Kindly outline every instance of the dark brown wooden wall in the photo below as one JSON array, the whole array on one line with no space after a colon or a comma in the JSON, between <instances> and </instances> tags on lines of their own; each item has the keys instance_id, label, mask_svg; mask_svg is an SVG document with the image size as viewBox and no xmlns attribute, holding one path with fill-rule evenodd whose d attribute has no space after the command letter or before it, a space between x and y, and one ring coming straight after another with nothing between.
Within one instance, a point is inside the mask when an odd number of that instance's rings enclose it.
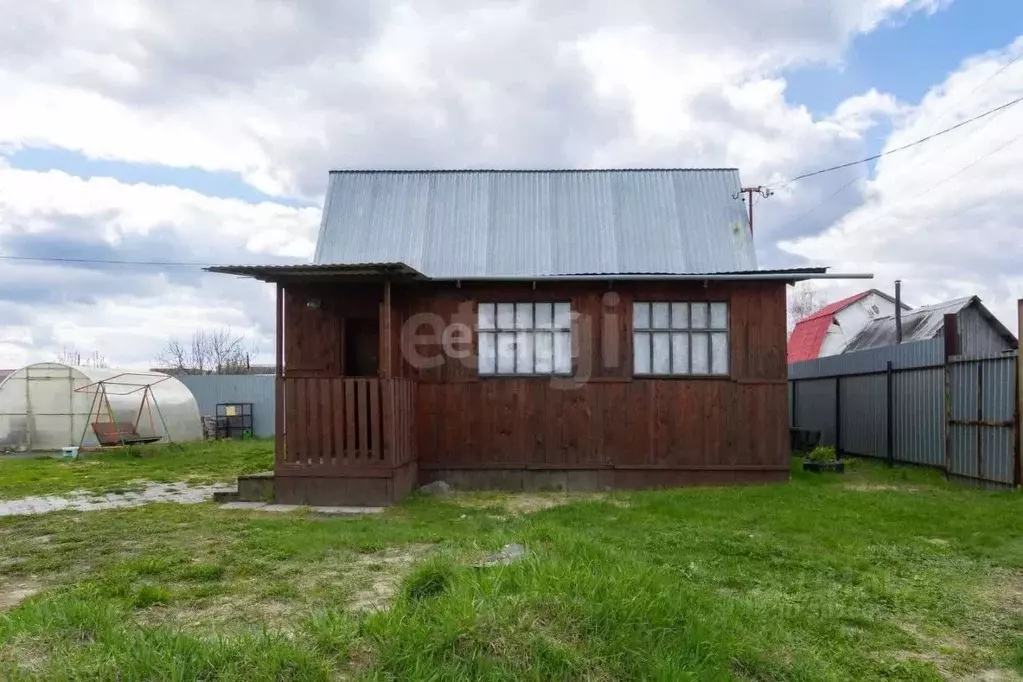
<instances>
[{"instance_id":1,"label":"dark brown wooden wall","mask_svg":"<svg viewBox=\"0 0 1023 682\"><path fill-rule=\"evenodd\" d=\"M394 290L393 301L403 311L404 326L395 324L394 345L402 345L402 362L394 367L398 375L420 381L416 433L421 468L457 466L575 468L615 465L673 468L786 466L788 455L784 283L680 283L581 283L521 284L452 287L433 284ZM474 355L466 360L444 359L437 329L457 321L474 328L476 301L571 301L572 309L590 322L577 325L573 334L577 354L573 362L577 380L477 377ZM730 314L730 378L632 379L632 301L728 301ZM418 368L407 361L411 350L443 360L437 367ZM423 322L414 330L408 322L418 316ZM431 328L429 315L442 323Z\"/></svg>"},{"instance_id":2,"label":"dark brown wooden wall","mask_svg":"<svg viewBox=\"0 0 1023 682\"><path fill-rule=\"evenodd\" d=\"M284 289L284 335L285 369L290 376L336 376L341 374L343 354L343 327L345 318L373 318L378 316L383 294L382 284L304 285L289 284ZM307 305L312 300L319 301L319 308L312 308Z\"/></svg>"}]
</instances>

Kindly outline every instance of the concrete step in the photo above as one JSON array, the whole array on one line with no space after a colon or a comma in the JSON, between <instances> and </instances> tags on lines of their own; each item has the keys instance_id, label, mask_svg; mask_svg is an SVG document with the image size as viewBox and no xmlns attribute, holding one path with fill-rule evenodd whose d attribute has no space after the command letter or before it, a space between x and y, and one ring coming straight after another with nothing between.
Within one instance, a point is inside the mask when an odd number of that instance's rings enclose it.
<instances>
[{"instance_id":1,"label":"concrete step","mask_svg":"<svg viewBox=\"0 0 1023 682\"><path fill-rule=\"evenodd\" d=\"M213 496L214 502L222 504L236 502L240 500L239 495L237 490L227 490L223 491L218 491L214 492Z\"/></svg>"}]
</instances>

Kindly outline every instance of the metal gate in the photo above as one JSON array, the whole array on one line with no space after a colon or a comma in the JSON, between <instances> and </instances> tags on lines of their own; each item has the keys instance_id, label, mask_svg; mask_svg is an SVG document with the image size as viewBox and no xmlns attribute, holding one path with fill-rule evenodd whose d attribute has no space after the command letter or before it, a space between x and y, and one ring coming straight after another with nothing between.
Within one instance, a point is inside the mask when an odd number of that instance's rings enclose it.
<instances>
[{"instance_id":1,"label":"metal gate","mask_svg":"<svg viewBox=\"0 0 1023 682\"><path fill-rule=\"evenodd\" d=\"M1016 397L1016 357L1008 355L1004 357L973 359L950 358L945 370L946 382L946 440L946 470L949 476L980 481L999 487L1017 484L1015 466L1017 404Z\"/></svg>"}]
</instances>

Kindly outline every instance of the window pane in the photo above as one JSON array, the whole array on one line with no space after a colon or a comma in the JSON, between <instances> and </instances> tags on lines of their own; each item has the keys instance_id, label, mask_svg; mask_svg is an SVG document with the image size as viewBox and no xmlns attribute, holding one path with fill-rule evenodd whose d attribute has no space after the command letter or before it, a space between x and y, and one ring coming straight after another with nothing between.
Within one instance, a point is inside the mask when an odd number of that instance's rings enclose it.
<instances>
[{"instance_id":1,"label":"window pane","mask_svg":"<svg viewBox=\"0 0 1023 682\"><path fill-rule=\"evenodd\" d=\"M658 374L669 374L671 366L670 349L670 335L666 332L662 333L653 333L653 373Z\"/></svg>"},{"instance_id":2,"label":"window pane","mask_svg":"<svg viewBox=\"0 0 1023 682\"><path fill-rule=\"evenodd\" d=\"M650 334L646 332L636 332L634 335L633 351L634 361L634 374L649 374L651 370L650 341Z\"/></svg>"},{"instance_id":3,"label":"window pane","mask_svg":"<svg viewBox=\"0 0 1023 682\"><path fill-rule=\"evenodd\" d=\"M650 326L650 304L646 303L635 303L633 308L634 314L633 324L635 329L648 329Z\"/></svg>"},{"instance_id":4,"label":"window pane","mask_svg":"<svg viewBox=\"0 0 1023 682\"><path fill-rule=\"evenodd\" d=\"M478 309L478 329L493 329L495 322L494 316L495 312L494 303L480 303Z\"/></svg>"},{"instance_id":5,"label":"window pane","mask_svg":"<svg viewBox=\"0 0 1023 682\"><path fill-rule=\"evenodd\" d=\"M516 306L516 329L531 329L533 326L533 305L530 303L518 303Z\"/></svg>"},{"instance_id":6,"label":"window pane","mask_svg":"<svg viewBox=\"0 0 1023 682\"><path fill-rule=\"evenodd\" d=\"M546 332L540 332L535 335L535 347L536 353L535 370L537 374L553 373L553 334Z\"/></svg>"},{"instance_id":7,"label":"window pane","mask_svg":"<svg viewBox=\"0 0 1023 682\"><path fill-rule=\"evenodd\" d=\"M570 330L571 326L571 311L569 303L554 303L554 325L556 329Z\"/></svg>"},{"instance_id":8,"label":"window pane","mask_svg":"<svg viewBox=\"0 0 1023 682\"><path fill-rule=\"evenodd\" d=\"M710 326L714 329L728 329L728 322L727 303L710 303Z\"/></svg>"},{"instance_id":9,"label":"window pane","mask_svg":"<svg viewBox=\"0 0 1023 682\"><path fill-rule=\"evenodd\" d=\"M691 319L692 328L697 329L706 329L708 324L708 303L692 303L691 306L692 321Z\"/></svg>"},{"instance_id":10,"label":"window pane","mask_svg":"<svg viewBox=\"0 0 1023 682\"><path fill-rule=\"evenodd\" d=\"M512 374L515 370L515 333L497 333L497 373L502 374Z\"/></svg>"},{"instance_id":11,"label":"window pane","mask_svg":"<svg viewBox=\"0 0 1023 682\"><path fill-rule=\"evenodd\" d=\"M514 329L514 304L510 303L497 303L497 325L498 329Z\"/></svg>"},{"instance_id":12,"label":"window pane","mask_svg":"<svg viewBox=\"0 0 1023 682\"><path fill-rule=\"evenodd\" d=\"M726 333L714 333L711 337L712 363L712 374L728 374L728 337Z\"/></svg>"},{"instance_id":13,"label":"window pane","mask_svg":"<svg viewBox=\"0 0 1023 682\"><path fill-rule=\"evenodd\" d=\"M533 358L533 332L521 331L516 333L516 373L521 374L530 374L534 373Z\"/></svg>"},{"instance_id":14,"label":"window pane","mask_svg":"<svg viewBox=\"0 0 1023 682\"><path fill-rule=\"evenodd\" d=\"M689 326L688 316L689 312L687 303L671 303L671 326L675 329L687 329Z\"/></svg>"},{"instance_id":15,"label":"window pane","mask_svg":"<svg viewBox=\"0 0 1023 682\"><path fill-rule=\"evenodd\" d=\"M567 374L571 373L571 335L568 331L555 333L554 354L554 372L560 374Z\"/></svg>"},{"instance_id":16,"label":"window pane","mask_svg":"<svg viewBox=\"0 0 1023 682\"><path fill-rule=\"evenodd\" d=\"M479 334L479 365L478 370L479 374L493 374L496 370L495 334L491 332L484 332Z\"/></svg>"},{"instance_id":17,"label":"window pane","mask_svg":"<svg viewBox=\"0 0 1023 682\"><path fill-rule=\"evenodd\" d=\"M709 365L708 350L709 341L707 333L694 333L691 335L692 353L692 374L709 374Z\"/></svg>"},{"instance_id":18,"label":"window pane","mask_svg":"<svg viewBox=\"0 0 1023 682\"><path fill-rule=\"evenodd\" d=\"M670 325L669 319L670 311L670 307L668 303L652 303L652 327L659 329L667 329Z\"/></svg>"},{"instance_id":19,"label":"window pane","mask_svg":"<svg viewBox=\"0 0 1023 682\"><path fill-rule=\"evenodd\" d=\"M551 329L553 320L552 315L552 305L549 303L537 303L535 306L535 327L539 329Z\"/></svg>"},{"instance_id":20,"label":"window pane","mask_svg":"<svg viewBox=\"0 0 1023 682\"><path fill-rule=\"evenodd\" d=\"M672 334L672 374L680 374L684 375L689 373L689 335L685 333Z\"/></svg>"}]
</instances>

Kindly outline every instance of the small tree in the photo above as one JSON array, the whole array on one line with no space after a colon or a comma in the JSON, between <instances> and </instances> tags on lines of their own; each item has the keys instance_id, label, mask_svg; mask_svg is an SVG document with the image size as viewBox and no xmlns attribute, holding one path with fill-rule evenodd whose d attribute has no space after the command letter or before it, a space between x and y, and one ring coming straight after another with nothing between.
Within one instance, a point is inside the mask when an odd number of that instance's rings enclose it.
<instances>
[{"instance_id":1,"label":"small tree","mask_svg":"<svg viewBox=\"0 0 1023 682\"><path fill-rule=\"evenodd\" d=\"M250 352L244 348L244 337L233 333L229 329L221 328L214 330L197 329L186 343L177 338L169 341L157 359L164 368L183 374L247 374L250 367Z\"/></svg>"},{"instance_id":2,"label":"small tree","mask_svg":"<svg viewBox=\"0 0 1023 682\"><path fill-rule=\"evenodd\" d=\"M788 303L788 327L789 333L799 321L823 308L828 302L826 297L819 291L814 283L805 281L797 284L789 294Z\"/></svg>"}]
</instances>

